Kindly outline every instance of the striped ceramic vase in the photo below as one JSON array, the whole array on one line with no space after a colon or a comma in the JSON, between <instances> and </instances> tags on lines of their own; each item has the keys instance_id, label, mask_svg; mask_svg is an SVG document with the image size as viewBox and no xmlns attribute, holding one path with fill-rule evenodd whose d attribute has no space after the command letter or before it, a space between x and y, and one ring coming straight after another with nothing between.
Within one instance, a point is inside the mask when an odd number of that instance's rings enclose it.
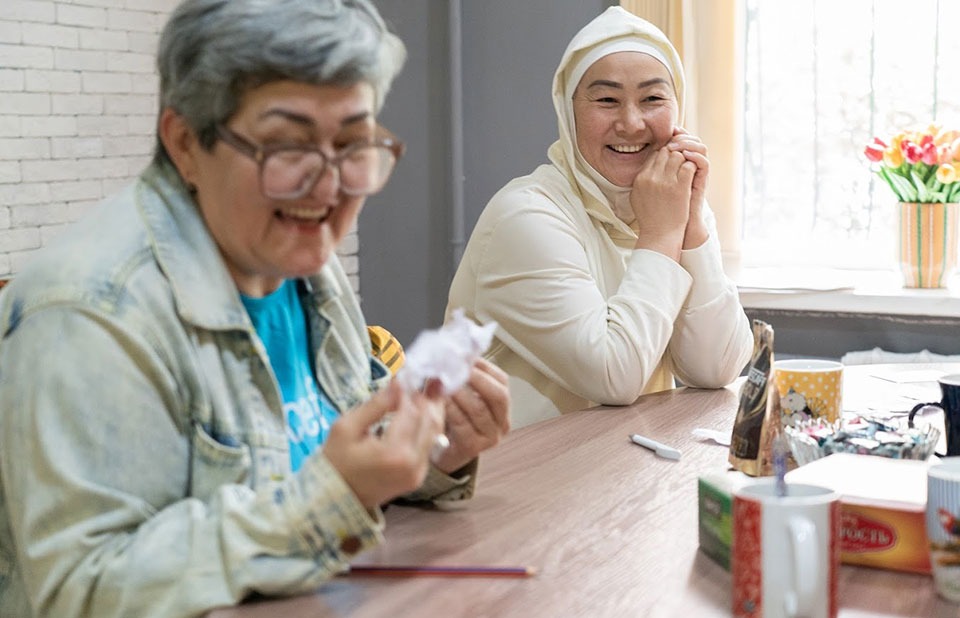
<instances>
[{"instance_id":1,"label":"striped ceramic vase","mask_svg":"<svg viewBox=\"0 0 960 618\"><path fill-rule=\"evenodd\" d=\"M953 274L957 266L958 240L958 203L910 203L900 202L899 207L899 227L898 260L906 288L935 288L946 287L949 276Z\"/></svg>"}]
</instances>

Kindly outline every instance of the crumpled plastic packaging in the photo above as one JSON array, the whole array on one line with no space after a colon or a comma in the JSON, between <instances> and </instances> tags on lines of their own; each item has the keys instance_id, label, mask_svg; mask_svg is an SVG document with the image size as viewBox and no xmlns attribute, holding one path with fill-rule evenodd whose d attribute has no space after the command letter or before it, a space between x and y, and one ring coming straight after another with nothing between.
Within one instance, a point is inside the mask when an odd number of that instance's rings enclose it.
<instances>
[{"instance_id":1,"label":"crumpled plastic packaging","mask_svg":"<svg viewBox=\"0 0 960 618\"><path fill-rule=\"evenodd\" d=\"M427 380L433 378L442 382L444 396L452 395L466 384L475 361L489 346L498 323L492 321L482 326L465 317L462 309L455 309L452 314L452 320L440 328L422 331L404 352L406 359L404 365L397 374L396 378L408 392L420 389Z\"/></svg>"},{"instance_id":2,"label":"crumpled plastic packaging","mask_svg":"<svg viewBox=\"0 0 960 618\"><path fill-rule=\"evenodd\" d=\"M940 436L939 429L931 425L915 427L893 421L862 416L842 419L829 423L819 418L801 422L795 427L784 427L790 447L798 464L802 465L834 453L852 453L902 459L927 460L934 451Z\"/></svg>"}]
</instances>

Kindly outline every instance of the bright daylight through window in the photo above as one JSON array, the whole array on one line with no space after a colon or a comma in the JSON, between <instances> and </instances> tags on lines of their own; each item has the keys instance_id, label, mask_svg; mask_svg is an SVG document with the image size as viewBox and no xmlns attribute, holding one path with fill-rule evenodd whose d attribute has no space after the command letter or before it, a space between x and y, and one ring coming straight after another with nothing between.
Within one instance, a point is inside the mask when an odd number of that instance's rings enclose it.
<instances>
[{"instance_id":1,"label":"bright daylight through window","mask_svg":"<svg viewBox=\"0 0 960 618\"><path fill-rule=\"evenodd\" d=\"M895 197L871 171L863 155L863 146L875 136L889 136L910 127L926 127L932 120L954 129L960 125L960 38L955 35L960 19L960 2L945 0L805 0L798 2L746 0L746 35L743 236L743 262L750 266L819 266L861 268L891 268L894 262L896 236Z\"/></svg>"}]
</instances>

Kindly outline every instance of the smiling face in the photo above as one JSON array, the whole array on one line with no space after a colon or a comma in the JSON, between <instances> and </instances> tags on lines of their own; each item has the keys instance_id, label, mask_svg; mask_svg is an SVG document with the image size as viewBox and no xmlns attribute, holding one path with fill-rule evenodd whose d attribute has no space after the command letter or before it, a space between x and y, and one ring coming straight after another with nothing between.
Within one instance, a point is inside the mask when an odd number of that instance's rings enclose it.
<instances>
[{"instance_id":1,"label":"smiling face","mask_svg":"<svg viewBox=\"0 0 960 618\"><path fill-rule=\"evenodd\" d=\"M208 152L193 140L188 149L189 155L177 161L181 175L197 189L196 198L202 215L240 292L252 296L262 296L276 289L284 279L314 274L321 268L356 221L365 198L347 195L340 191L336 173L327 167L311 192L296 200L269 199L261 192L258 163L219 139ZM318 86L289 81L279 81L266 84L246 93L237 111L225 124L228 129L255 145L264 146L278 143L303 146L316 145L329 157L351 143L372 137L375 129L373 88L363 82L350 86Z\"/></svg>"},{"instance_id":2,"label":"smiling face","mask_svg":"<svg viewBox=\"0 0 960 618\"><path fill-rule=\"evenodd\" d=\"M678 105L670 73L664 65L652 56L640 52L624 51L604 56L589 67L581 79L574 94L573 101L577 147L586 161L607 180L620 187L629 187L645 161L671 140L678 115Z\"/></svg>"}]
</instances>

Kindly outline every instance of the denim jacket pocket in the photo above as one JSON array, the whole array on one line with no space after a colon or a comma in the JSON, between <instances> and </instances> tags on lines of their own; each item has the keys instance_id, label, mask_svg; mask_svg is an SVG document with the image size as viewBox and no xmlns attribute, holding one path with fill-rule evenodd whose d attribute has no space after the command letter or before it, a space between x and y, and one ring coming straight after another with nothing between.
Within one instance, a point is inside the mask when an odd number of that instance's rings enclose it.
<instances>
[{"instance_id":1,"label":"denim jacket pocket","mask_svg":"<svg viewBox=\"0 0 960 618\"><path fill-rule=\"evenodd\" d=\"M190 495L202 499L208 498L223 484L244 484L250 472L251 458L248 445L237 442L235 446L215 439L197 422L194 426L192 445Z\"/></svg>"}]
</instances>

